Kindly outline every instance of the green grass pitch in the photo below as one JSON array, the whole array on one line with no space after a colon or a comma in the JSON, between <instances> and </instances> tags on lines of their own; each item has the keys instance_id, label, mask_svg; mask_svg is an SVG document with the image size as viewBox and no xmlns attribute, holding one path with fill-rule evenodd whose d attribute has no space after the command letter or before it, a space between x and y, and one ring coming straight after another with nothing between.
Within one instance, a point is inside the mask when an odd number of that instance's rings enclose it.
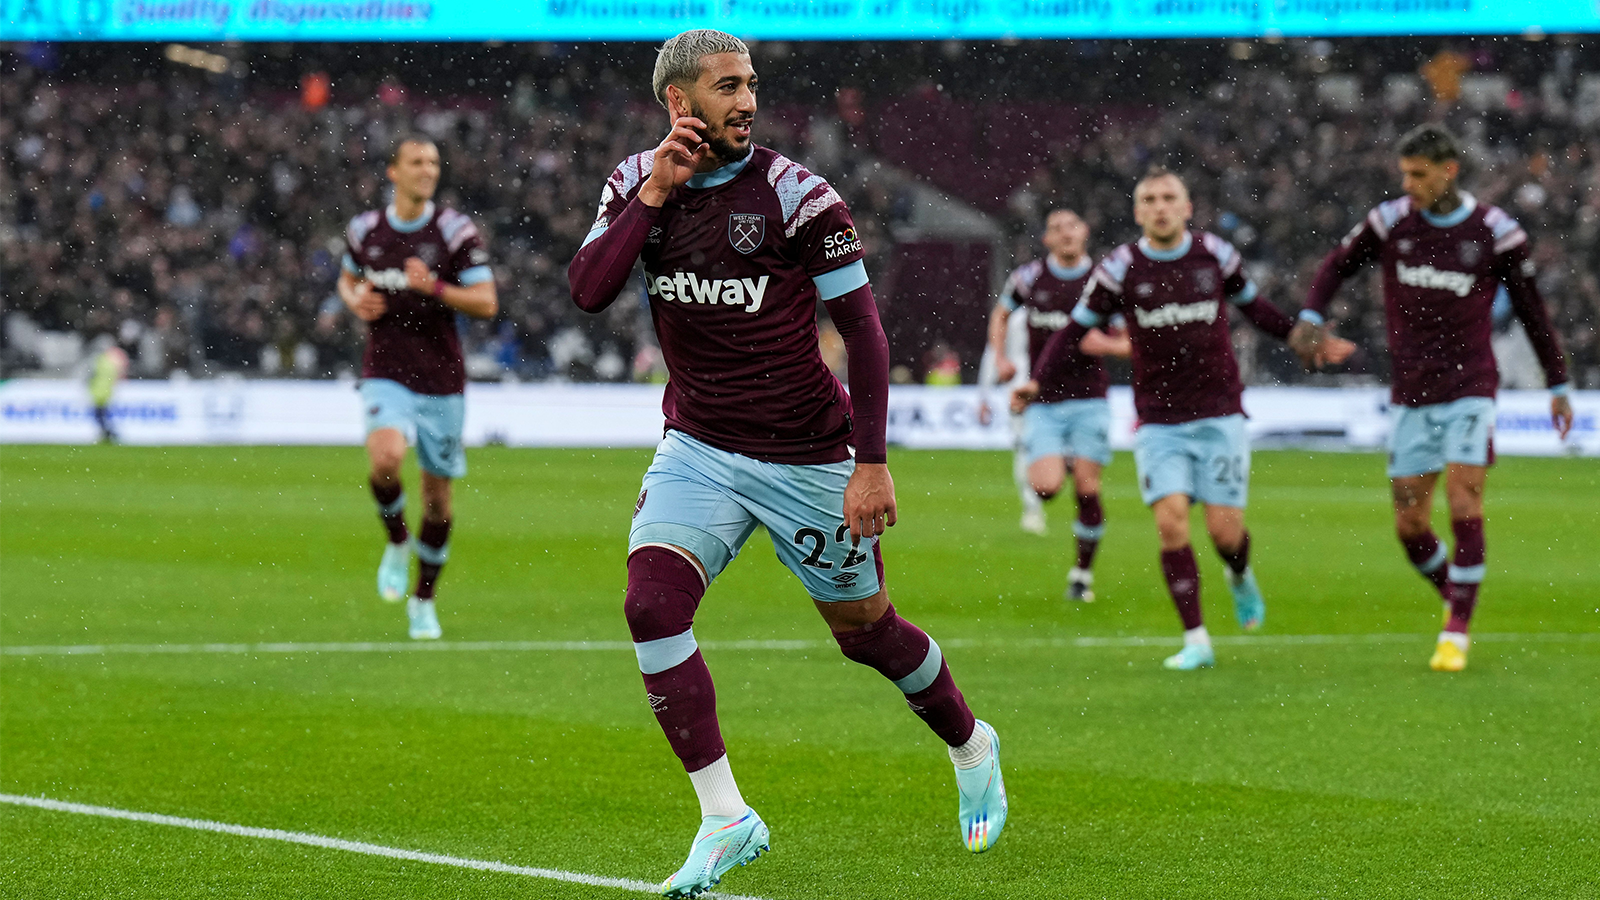
<instances>
[{"instance_id":1,"label":"green grass pitch","mask_svg":"<svg viewBox=\"0 0 1600 900\"><path fill-rule=\"evenodd\" d=\"M942 748L879 675L843 660L793 577L778 566L762 532L708 593L696 626L717 682L722 724L742 790L773 827L773 854L725 879L722 890L768 898L1596 898L1600 886L1600 464L1579 459L1505 459L1492 471L1488 503L1489 566L1470 669L1454 677L1426 671L1440 609L1393 539L1380 457L1267 451L1256 454L1249 520L1269 617L1260 639L1239 639L1217 559L1201 540L1204 596L1220 659L1217 670L1179 675L1159 668L1179 629L1159 575L1152 522L1135 494L1131 459L1120 454L1107 476L1108 533L1097 568L1099 602L1073 608L1060 599L1069 560L1071 502L1052 504L1050 538L1022 534L1006 454L894 452L901 521L884 542L891 594L901 612L938 638L973 708L1000 733L1013 814L998 848L974 858L957 839L953 778ZM679 864L699 815L691 789L647 710L631 651L616 649L33 655L15 652L36 645L405 641L403 611L376 598L372 577L381 543L359 449L6 447L0 456L0 792L324 835L406 849L655 882ZM625 531L648 453L482 449L457 492L457 529L439 600L446 641L622 641ZM610 898L628 892L0 804L0 895L9 898ZM715 646L750 639L801 641L785 649Z\"/></svg>"}]
</instances>

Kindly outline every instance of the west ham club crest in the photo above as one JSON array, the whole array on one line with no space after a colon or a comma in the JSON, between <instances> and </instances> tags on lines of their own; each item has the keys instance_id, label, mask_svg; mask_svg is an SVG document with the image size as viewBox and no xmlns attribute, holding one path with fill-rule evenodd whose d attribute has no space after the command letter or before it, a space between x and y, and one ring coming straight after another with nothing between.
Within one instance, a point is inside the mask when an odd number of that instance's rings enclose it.
<instances>
[{"instance_id":1,"label":"west ham club crest","mask_svg":"<svg viewBox=\"0 0 1600 900\"><path fill-rule=\"evenodd\" d=\"M1470 267L1476 266L1481 258L1482 247L1477 241L1461 241L1458 246L1458 258L1463 265Z\"/></svg>"},{"instance_id":2,"label":"west ham club crest","mask_svg":"<svg viewBox=\"0 0 1600 900\"><path fill-rule=\"evenodd\" d=\"M1192 276L1196 292L1203 296L1209 296L1217 290L1217 274L1214 270L1206 268L1192 270Z\"/></svg>"},{"instance_id":3,"label":"west ham club crest","mask_svg":"<svg viewBox=\"0 0 1600 900\"><path fill-rule=\"evenodd\" d=\"M748 255L757 249L764 240L765 216L761 214L734 213L729 215L729 239L732 246L740 253Z\"/></svg>"}]
</instances>

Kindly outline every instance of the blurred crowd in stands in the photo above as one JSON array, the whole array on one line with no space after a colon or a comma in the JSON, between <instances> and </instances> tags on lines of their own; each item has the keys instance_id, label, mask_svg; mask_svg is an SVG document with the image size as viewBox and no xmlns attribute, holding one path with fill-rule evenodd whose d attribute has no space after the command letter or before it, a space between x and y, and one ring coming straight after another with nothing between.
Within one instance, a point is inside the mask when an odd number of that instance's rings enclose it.
<instances>
[{"instance_id":1,"label":"blurred crowd in stands","mask_svg":"<svg viewBox=\"0 0 1600 900\"><path fill-rule=\"evenodd\" d=\"M392 75L366 80L358 91L316 72L287 88L175 66L154 66L128 77L67 76L12 48L0 83L0 363L6 374L68 365L96 338L124 347L134 376L231 373L331 378L358 371L362 328L333 294L344 225L353 214L387 203L384 162L395 139L416 130L437 138L446 163L440 201L470 214L488 236L502 305L496 321L463 324L473 378L611 380L662 377L642 296L626 298L601 318L583 315L568 300L565 267L590 225L604 178L618 161L659 141L665 117L644 86L648 70L568 60L550 77L521 74L443 93ZM869 272L887 272L897 243L938 238L908 227L910 194L878 164L909 171L989 216L996 227L991 282L1039 251L1036 234L1048 208L1067 205L1085 215L1098 253L1135 236L1129 196L1134 179L1151 163L1165 163L1187 176L1197 204L1196 224L1234 240L1267 296L1292 311L1322 256L1373 204L1397 193L1392 141L1416 121L1443 119L1465 138L1473 154L1464 182L1481 200L1505 206L1531 233L1541 281L1583 387L1600 385L1600 97L1584 96L1583 59L1506 78L1495 54L1456 54L1456 70L1440 74L1439 59L1400 72L1319 70L1308 42L1289 62L1206 69L1205 81L1099 103L985 95L983 81L895 84L890 95L820 80L816 90L765 96L756 138L825 174L851 205L869 252ZM1383 375L1382 313L1370 282L1346 289L1340 330L1369 349L1363 371ZM1287 354L1264 345L1246 327L1237 333L1249 381L1300 380ZM956 138L933 146L905 138L941 118L961 122ZM770 83L788 77L768 44L756 62ZM974 297L971 347L980 346L989 297ZM896 359L924 359L928 348L899 347ZM960 55L945 52L940 65L960 72ZM965 353L961 368L971 382L977 355Z\"/></svg>"}]
</instances>

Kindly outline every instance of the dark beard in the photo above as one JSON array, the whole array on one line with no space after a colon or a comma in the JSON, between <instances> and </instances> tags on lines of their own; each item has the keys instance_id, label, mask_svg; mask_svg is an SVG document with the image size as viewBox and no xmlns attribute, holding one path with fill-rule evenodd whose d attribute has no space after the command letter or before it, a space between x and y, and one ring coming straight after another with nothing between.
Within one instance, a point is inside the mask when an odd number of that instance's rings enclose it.
<instances>
[{"instance_id":1,"label":"dark beard","mask_svg":"<svg viewBox=\"0 0 1600 900\"><path fill-rule=\"evenodd\" d=\"M751 141L742 148L721 136L721 131L716 135L707 134L703 136L709 148L709 152L724 165L730 164L743 159L753 151L753 134ZM708 122L708 131L710 119L703 110L691 103L690 114L702 121Z\"/></svg>"}]
</instances>

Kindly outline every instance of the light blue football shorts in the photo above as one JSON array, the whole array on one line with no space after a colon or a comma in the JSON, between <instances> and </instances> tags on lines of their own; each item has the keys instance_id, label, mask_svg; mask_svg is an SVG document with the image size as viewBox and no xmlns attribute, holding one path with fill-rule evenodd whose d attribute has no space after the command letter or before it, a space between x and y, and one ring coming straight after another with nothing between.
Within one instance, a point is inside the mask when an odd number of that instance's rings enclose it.
<instances>
[{"instance_id":1,"label":"light blue football shorts","mask_svg":"<svg viewBox=\"0 0 1600 900\"><path fill-rule=\"evenodd\" d=\"M1391 479L1441 472L1448 463L1487 466L1493 463L1492 435L1495 418L1494 399L1482 397L1465 397L1446 403L1413 407L1391 406L1390 456L1387 474Z\"/></svg>"},{"instance_id":2,"label":"light blue football shorts","mask_svg":"<svg viewBox=\"0 0 1600 900\"><path fill-rule=\"evenodd\" d=\"M810 596L819 601L854 601L874 596L882 586L875 538L864 538L859 546L852 546L850 532L843 522L843 493L856 464L851 460L819 465L789 465L766 462L716 448L674 429L664 437L644 478L629 537L629 554L646 545L670 545L691 551L705 568L708 579L714 579L733 560L759 523L767 528L780 561L799 577Z\"/></svg>"},{"instance_id":3,"label":"light blue football shorts","mask_svg":"<svg viewBox=\"0 0 1600 900\"><path fill-rule=\"evenodd\" d=\"M464 394L434 395L416 393L395 381L384 379L363 379L358 386L363 404L367 434L386 427L398 430L417 448L419 464L423 470L443 478L458 479L464 477L467 470L462 441L465 411Z\"/></svg>"},{"instance_id":4,"label":"light blue football shorts","mask_svg":"<svg viewBox=\"0 0 1600 900\"><path fill-rule=\"evenodd\" d=\"M1250 464L1250 444L1243 414L1206 418L1178 424L1141 424L1135 435L1135 459L1143 501L1149 506L1171 494L1185 494L1195 501L1206 504L1242 508L1247 505Z\"/></svg>"},{"instance_id":5,"label":"light blue football shorts","mask_svg":"<svg viewBox=\"0 0 1600 900\"><path fill-rule=\"evenodd\" d=\"M1111 462L1112 454L1109 438L1111 415L1108 401L1103 398L1088 398L1044 404L1036 403L1029 405L1024 412L1024 441L1027 463L1031 465L1041 458L1051 456L1088 459L1106 466Z\"/></svg>"}]
</instances>

